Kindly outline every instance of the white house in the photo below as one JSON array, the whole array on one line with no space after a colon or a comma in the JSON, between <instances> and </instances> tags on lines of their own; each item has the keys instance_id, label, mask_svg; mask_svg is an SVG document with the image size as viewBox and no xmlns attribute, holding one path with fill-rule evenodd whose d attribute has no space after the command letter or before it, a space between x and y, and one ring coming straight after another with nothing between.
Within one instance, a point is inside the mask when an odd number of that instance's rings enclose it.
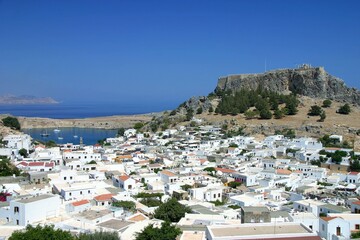
<instances>
[{"instance_id":1,"label":"white house","mask_svg":"<svg viewBox=\"0 0 360 240\"><path fill-rule=\"evenodd\" d=\"M172 172L167 170L164 170L159 173L159 174L161 178L161 180L165 183L172 183L177 181L178 180L178 176L176 174Z\"/></svg>"},{"instance_id":2,"label":"white house","mask_svg":"<svg viewBox=\"0 0 360 240\"><path fill-rule=\"evenodd\" d=\"M126 175L121 175L123 176L113 176L112 178L114 186L118 187L126 191L129 191L135 189L136 181L132 178Z\"/></svg>"},{"instance_id":3,"label":"white house","mask_svg":"<svg viewBox=\"0 0 360 240\"><path fill-rule=\"evenodd\" d=\"M320 207L326 205L326 203L309 199L305 199L307 200L299 200L294 202L293 205L294 210L302 212L310 212L314 214L316 216L320 216L318 215L322 212L321 211Z\"/></svg>"},{"instance_id":4,"label":"white house","mask_svg":"<svg viewBox=\"0 0 360 240\"><path fill-rule=\"evenodd\" d=\"M243 173L233 173L233 177L235 178L235 181L243 183L248 187L249 186L253 186L258 185L258 183L257 178L258 178L257 174Z\"/></svg>"},{"instance_id":5,"label":"white house","mask_svg":"<svg viewBox=\"0 0 360 240\"><path fill-rule=\"evenodd\" d=\"M349 172L347 175L346 182L351 183L357 184L360 183L360 173L358 172Z\"/></svg>"},{"instance_id":6,"label":"white house","mask_svg":"<svg viewBox=\"0 0 360 240\"><path fill-rule=\"evenodd\" d=\"M86 151L74 151L70 152L64 152L63 155L63 159L66 160L78 160L85 164L94 160L95 161L101 161L101 154L99 153L93 153Z\"/></svg>"},{"instance_id":7,"label":"white house","mask_svg":"<svg viewBox=\"0 0 360 240\"><path fill-rule=\"evenodd\" d=\"M232 196L229 198L230 202L237 205L242 207L247 206L256 206L260 204L260 202L264 201L264 196L261 192L261 194L255 193L248 193L244 194Z\"/></svg>"},{"instance_id":8,"label":"white house","mask_svg":"<svg viewBox=\"0 0 360 240\"><path fill-rule=\"evenodd\" d=\"M194 199L202 201L222 201L222 189L220 188L211 188L204 187L200 188L195 188L189 189L191 199Z\"/></svg>"},{"instance_id":9,"label":"white house","mask_svg":"<svg viewBox=\"0 0 360 240\"><path fill-rule=\"evenodd\" d=\"M6 142L6 147L13 149L19 150L23 148L27 150L28 152L31 148L31 138L29 135L25 134L18 134L16 135L8 135L3 138L3 142Z\"/></svg>"},{"instance_id":10,"label":"white house","mask_svg":"<svg viewBox=\"0 0 360 240\"><path fill-rule=\"evenodd\" d=\"M77 184L68 185L62 186L58 186L54 185L54 187L60 194L63 198L63 199L67 201L72 200L79 200L91 197L95 194L96 194L96 188L94 185L90 184L85 184L79 183Z\"/></svg>"},{"instance_id":11,"label":"white house","mask_svg":"<svg viewBox=\"0 0 360 240\"><path fill-rule=\"evenodd\" d=\"M58 216L60 208L61 202L59 196L55 195L46 194L44 195L40 195L35 197L31 197L20 199L10 201L10 209L9 207L10 215L10 221L15 225L27 226L25 225L30 224L35 222L42 221L46 220L47 218L54 217Z\"/></svg>"},{"instance_id":12,"label":"white house","mask_svg":"<svg viewBox=\"0 0 360 240\"><path fill-rule=\"evenodd\" d=\"M321 217L319 220L319 233L320 237L328 240L337 239L350 239L351 232L350 231L350 223L340 217Z\"/></svg>"},{"instance_id":13,"label":"white house","mask_svg":"<svg viewBox=\"0 0 360 240\"><path fill-rule=\"evenodd\" d=\"M350 227L350 231L353 232L359 232L360 230L360 214L356 214L338 213L330 213L329 212L328 217L339 217L343 219L349 223Z\"/></svg>"},{"instance_id":14,"label":"white house","mask_svg":"<svg viewBox=\"0 0 360 240\"><path fill-rule=\"evenodd\" d=\"M67 204L65 208L68 213L77 213L85 211L91 208L91 204L89 200L85 199L83 200L77 201Z\"/></svg>"}]
</instances>

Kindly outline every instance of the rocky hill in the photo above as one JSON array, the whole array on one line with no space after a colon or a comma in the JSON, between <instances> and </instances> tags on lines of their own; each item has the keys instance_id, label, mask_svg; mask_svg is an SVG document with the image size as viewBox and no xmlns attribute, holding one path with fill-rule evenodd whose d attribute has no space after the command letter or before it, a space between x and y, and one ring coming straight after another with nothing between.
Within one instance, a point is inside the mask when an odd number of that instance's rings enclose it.
<instances>
[{"instance_id":1,"label":"rocky hill","mask_svg":"<svg viewBox=\"0 0 360 240\"><path fill-rule=\"evenodd\" d=\"M333 76L326 72L323 67L311 67L307 65L304 65L296 69L283 69L271 71L259 74L247 74L231 75L219 78L216 90L221 90L225 91L227 90L236 91L243 88L256 90L259 87L277 92L286 93L292 92L301 95L313 98L328 99L360 105L360 91L354 88L350 88L345 85L343 80Z\"/></svg>"},{"instance_id":2,"label":"rocky hill","mask_svg":"<svg viewBox=\"0 0 360 240\"><path fill-rule=\"evenodd\" d=\"M274 134L275 131L280 131L291 129L295 131L297 135L318 137L327 134L340 134L345 136L349 140L353 141L358 144L360 149L360 122L352 120L360 117L360 92L354 88L350 88L345 85L344 81L327 73L323 67L312 67L304 65L296 69L283 69L271 71L259 74L245 74L233 75L219 78L215 91L206 96L193 97L179 105L177 109L167 112L160 116L155 118L145 126L144 130L162 130L179 125L189 126L194 125L190 118L195 117L203 120L203 124L210 124L218 126L228 125L228 129L235 129L242 128L244 133L256 136L257 134L264 135ZM220 114L216 113L217 108L223 100L225 96L231 95L228 90L232 92L236 92L243 89L248 90L255 90L259 88L266 89L272 92L280 93L286 95L293 93L297 93L298 111L295 115L285 115L279 118L274 117L275 111L271 109L272 118L268 119L262 119L258 117L252 118L247 117L246 114L241 112ZM332 99L331 107L321 109L326 115L325 121L319 121L319 117L313 117L308 115L309 110L313 105L322 106L324 99ZM349 103L351 107L351 113L348 115L339 114L338 109L346 103ZM286 105L280 102L278 108L282 111L286 109ZM257 107L251 107L252 112Z\"/></svg>"}]
</instances>

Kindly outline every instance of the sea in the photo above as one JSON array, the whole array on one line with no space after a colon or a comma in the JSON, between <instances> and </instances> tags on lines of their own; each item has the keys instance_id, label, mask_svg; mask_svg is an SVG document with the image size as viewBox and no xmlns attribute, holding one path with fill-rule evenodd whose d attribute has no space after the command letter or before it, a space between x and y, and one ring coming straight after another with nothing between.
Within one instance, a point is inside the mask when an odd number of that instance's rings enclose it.
<instances>
[{"instance_id":1,"label":"sea","mask_svg":"<svg viewBox=\"0 0 360 240\"><path fill-rule=\"evenodd\" d=\"M0 114L10 114L14 116L34 117L38 117L60 119L85 118L120 115L142 114L147 113L164 111L168 106L168 109L174 109L176 105L172 106L172 105L167 106L163 104L161 105L136 105L116 103L61 103L59 104L37 105L0 105ZM30 135L34 139L45 142L51 140L59 144L68 143L78 144L82 138L83 143L89 145L94 144L105 138L116 136L117 130L98 129L90 128L59 128L60 131L54 131L54 128L41 128L39 129L23 129L22 131ZM50 134L46 137L42 136L44 133Z\"/></svg>"},{"instance_id":2,"label":"sea","mask_svg":"<svg viewBox=\"0 0 360 240\"><path fill-rule=\"evenodd\" d=\"M107 138L115 137L117 133L117 129L106 129L84 128L77 128L45 128L23 129L22 131L27 134L28 134L34 139L44 143L51 140L59 144L73 143L74 144L80 144L80 139L83 144L90 145L94 145L100 140Z\"/></svg>"}]
</instances>

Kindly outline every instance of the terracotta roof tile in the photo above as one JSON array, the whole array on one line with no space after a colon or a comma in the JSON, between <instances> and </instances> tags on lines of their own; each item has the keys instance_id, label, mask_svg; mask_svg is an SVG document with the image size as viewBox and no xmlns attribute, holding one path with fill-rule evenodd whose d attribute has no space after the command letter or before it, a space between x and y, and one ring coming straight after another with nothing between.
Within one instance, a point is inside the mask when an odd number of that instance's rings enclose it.
<instances>
[{"instance_id":1,"label":"terracotta roof tile","mask_svg":"<svg viewBox=\"0 0 360 240\"><path fill-rule=\"evenodd\" d=\"M216 171L219 171L225 173L231 173L236 172L236 171L232 169L220 168L215 168Z\"/></svg>"},{"instance_id":2,"label":"terracotta roof tile","mask_svg":"<svg viewBox=\"0 0 360 240\"><path fill-rule=\"evenodd\" d=\"M166 176L173 177L177 175L173 173L173 172L165 170L164 170L160 172L162 173L160 174L168 175Z\"/></svg>"},{"instance_id":3,"label":"terracotta roof tile","mask_svg":"<svg viewBox=\"0 0 360 240\"><path fill-rule=\"evenodd\" d=\"M101 195L96 196L93 198L97 201L107 201L111 200L111 198L115 195L113 194L103 194Z\"/></svg>"},{"instance_id":4,"label":"terracotta roof tile","mask_svg":"<svg viewBox=\"0 0 360 240\"><path fill-rule=\"evenodd\" d=\"M322 220L327 221L327 222L332 220L336 218L339 218L337 217L321 217Z\"/></svg>"},{"instance_id":5,"label":"terracotta roof tile","mask_svg":"<svg viewBox=\"0 0 360 240\"><path fill-rule=\"evenodd\" d=\"M90 203L89 202L89 200L79 200L81 201L72 202L71 204L74 206L78 206L86 204Z\"/></svg>"},{"instance_id":6,"label":"terracotta roof tile","mask_svg":"<svg viewBox=\"0 0 360 240\"><path fill-rule=\"evenodd\" d=\"M31 162L27 165L30 167L40 166L44 166L44 162Z\"/></svg>"},{"instance_id":7,"label":"terracotta roof tile","mask_svg":"<svg viewBox=\"0 0 360 240\"><path fill-rule=\"evenodd\" d=\"M54 167L54 163L52 162L48 163L45 163L45 167Z\"/></svg>"},{"instance_id":8,"label":"terracotta roof tile","mask_svg":"<svg viewBox=\"0 0 360 240\"><path fill-rule=\"evenodd\" d=\"M129 179L130 177L126 175L121 175L123 176L119 176L119 178L121 181L125 181Z\"/></svg>"},{"instance_id":9,"label":"terracotta roof tile","mask_svg":"<svg viewBox=\"0 0 360 240\"><path fill-rule=\"evenodd\" d=\"M278 174L286 175L290 175L292 172L290 170L284 169L277 169L276 172Z\"/></svg>"}]
</instances>

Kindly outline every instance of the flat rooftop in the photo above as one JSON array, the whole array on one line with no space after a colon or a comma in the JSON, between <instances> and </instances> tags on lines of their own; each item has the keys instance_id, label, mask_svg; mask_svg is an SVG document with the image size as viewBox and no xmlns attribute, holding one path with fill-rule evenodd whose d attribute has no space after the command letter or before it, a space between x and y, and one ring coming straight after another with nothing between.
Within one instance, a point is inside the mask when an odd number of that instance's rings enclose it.
<instances>
[{"instance_id":1,"label":"flat rooftop","mask_svg":"<svg viewBox=\"0 0 360 240\"><path fill-rule=\"evenodd\" d=\"M215 212L208 208L201 205L193 205L189 207L195 212L200 214L215 215L219 215L219 214Z\"/></svg>"},{"instance_id":2,"label":"flat rooftop","mask_svg":"<svg viewBox=\"0 0 360 240\"><path fill-rule=\"evenodd\" d=\"M134 223L130 222L129 222L117 219L111 219L109 220L104 222L97 225L98 226L111 229L118 231L124 228L129 226L130 225Z\"/></svg>"},{"instance_id":3,"label":"flat rooftop","mask_svg":"<svg viewBox=\"0 0 360 240\"><path fill-rule=\"evenodd\" d=\"M105 210L98 211L92 210L85 211L77 215L77 216L82 217L89 220L94 220L101 217L105 216L112 213L110 210L105 209Z\"/></svg>"},{"instance_id":4,"label":"flat rooftop","mask_svg":"<svg viewBox=\"0 0 360 240\"><path fill-rule=\"evenodd\" d=\"M258 206L260 207L246 206L241 208L243 209L243 211L247 213L248 212L270 212L268 208L266 207Z\"/></svg>"},{"instance_id":5,"label":"flat rooftop","mask_svg":"<svg viewBox=\"0 0 360 240\"><path fill-rule=\"evenodd\" d=\"M275 224L246 224L227 226L207 226L209 230L213 235L215 237L228 237L245 236L264 235L273 234L271 235L280 234L307 234L312 233L306 229L306 228L299 224Z\"/></svg>"},{"instance_id":6,"label":"flat rooftop","mask_svg":"<svg viewBox=\"0 0 360 240\"><path fill-rule=\"evenodd\" d=\"M43 194L45 195L41 195L33 197L32 197L21 199L17 199L16 201L20 203L30 203L46 199L54 197L56 195Z\"/></svg>"},{"instance_id":7,"label":"flat rooftop","mask_svg":"<svg viewBox=\"0 0 360 240\"><path fill-rule=\"evenodd\" d=\"M203 231L183 231L182 235L181 236L180 240L189 240L187 239L196 240L201 240L205 239L205 232Z\"/></svg>"}]
</instances>

